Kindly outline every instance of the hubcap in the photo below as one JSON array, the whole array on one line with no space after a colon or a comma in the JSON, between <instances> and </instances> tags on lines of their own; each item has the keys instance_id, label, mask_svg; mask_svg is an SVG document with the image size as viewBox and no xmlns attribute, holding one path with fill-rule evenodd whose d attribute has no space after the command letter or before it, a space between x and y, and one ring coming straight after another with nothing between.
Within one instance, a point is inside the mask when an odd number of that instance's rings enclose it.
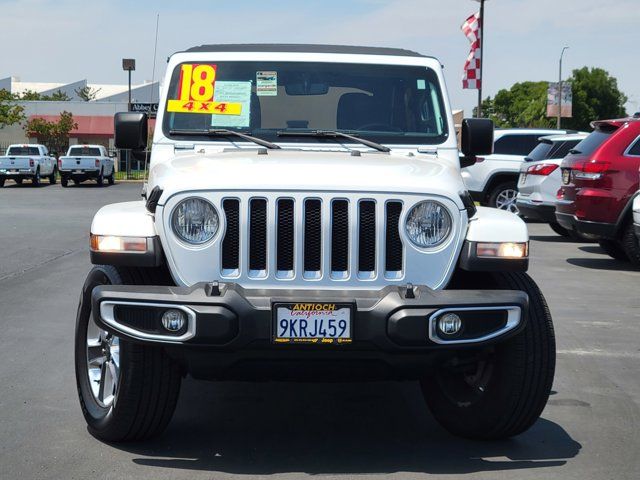
<instances>
[{"instance_id":1,"label":"hubcap","mask_svg":"<svg viewBox=\"0 0 640 480\"><path fill-rule=\"evenodd\" d=\"M518 215L519 211L516 204L517 190L511 189L507 189L502 191L497 195L496 200L496 208L512 212Z\"/></svg>"},{"instance_id":2,"label":"hubcap","mask_svg":"<svg viewBox=\"0 0 640 480\"><path fill-rule=\"evenodd\" d=\"M120 371L120 353L119 338L108 333L98 327L91 316L88 323L87 332L87 370L93 396L99 405L103 407L109 407L115 403L117 394L118 382Z\"/></svg>"}]
</instances>

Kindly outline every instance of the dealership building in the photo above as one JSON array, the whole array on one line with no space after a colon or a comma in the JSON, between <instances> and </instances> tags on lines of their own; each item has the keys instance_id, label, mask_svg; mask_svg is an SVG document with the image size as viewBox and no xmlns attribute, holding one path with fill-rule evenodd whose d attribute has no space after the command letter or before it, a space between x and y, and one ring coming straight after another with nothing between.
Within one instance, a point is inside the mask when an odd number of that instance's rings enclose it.
<instances>
[{"instance_id":1,"label":"dealership building","mask_svg":"<svg viewBox=\"0 0 640 480\"><path fill-rule=\"evenodd\" d=\"M114 136L113 117L116 112L127 110L129 94L128 85L91 84L84 80L65 84L61 83L21 82L17 77L0 78L0 88L16 94L22 94L29 91L45 95L51 95L58 92L66 94L70 101L17 101L24 108L25 119L41 118L51 121L58 120L60 113L64 111L71 112L78 127L70 133L70 144L86 143L99 144L111 149L114 147ZM131 87L131 101L137 107L143 108L158 102L159 82L146 82ZM9 144L35 142L35 139L30 139L20 124L0 128L0 154L4 151ZM90 101L85 101L77 94L87 87L96 97Z\"/></svg>"}]
</instances>

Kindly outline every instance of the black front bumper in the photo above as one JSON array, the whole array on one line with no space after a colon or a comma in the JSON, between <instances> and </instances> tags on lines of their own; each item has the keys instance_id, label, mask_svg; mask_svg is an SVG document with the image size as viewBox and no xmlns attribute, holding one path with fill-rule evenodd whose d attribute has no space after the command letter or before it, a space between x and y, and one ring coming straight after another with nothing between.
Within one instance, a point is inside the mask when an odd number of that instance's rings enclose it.
<instances>
[{"instance_id":1,"label":"black front bumper","mask_svg":"<svg viewBox=\"0 0 640 480\"><path fill-rule=\"evenodd\" d=\"M161 344L170 355L179 360L192 375L203 378L243 378L247 376L272 377L274 372L285 364L287 373L296 368L325 370L331 364L338 364L344 371L346 364L352 372L374 370L373 365L383 366L388 370L420 370L440 353L486 345L502 341L520 331L524 326L528 304L528 296L521 291L469 290L433 291L423 286L411 288L391 286L378 290L249 290L234 284L199 284L191 288L148 286L101 286L93 290L92 305L94 318L100 327L114 334L138 343ZM273 341L273 305L277 303L347 303L352 305L352 342L338 344L278 344ZM162 330L158 317L170 306L186 308L190 313L190 326L174 334ZM463 320L462 333L447 339L436 327L439 311L444 309L456 312Z\"/></svg>"},{"instance_id":2,"label":"black front bumper","mask_svg":"<svg viewBox=\"0 0 640 480\"><path fill-rule=\"evenodd\" d=\"M564 213L555 212L556 220L561 226L570 231L575 231L579 233L595 235L595 236L603 238L613 238L616 236L617 228L617 224L579 220L575 215Z\"/></svg>"}]
</instances>

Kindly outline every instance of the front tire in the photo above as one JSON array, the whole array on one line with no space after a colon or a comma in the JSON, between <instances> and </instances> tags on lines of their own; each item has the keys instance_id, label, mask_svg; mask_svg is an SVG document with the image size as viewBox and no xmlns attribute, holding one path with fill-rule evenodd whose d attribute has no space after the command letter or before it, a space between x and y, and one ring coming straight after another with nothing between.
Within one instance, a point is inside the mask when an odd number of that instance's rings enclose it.
<instances>
[{"instance_id":1,"label":"front tire","mask_svg":"<svg viewBox=\"0 0 640 480\"><path fill-rule=\"evenodd\" d=\"M113 167L110 175L108 178L108 184L110 185L114 185L115 183L115 171Z\"/></svg>"},{"instance_id":2,"label":"front tire","mask_svg":"<svg viewBox=\"0 0 640 480\"><path fill-rule=\"evenodd\" d=\"M519 214L519 210L516 204L517 190L517 185L516 181L507 181L496 186L491 192L489 196L488 205L491 207L509 211L515 214Z\"/></svg>"},{"instance_id":3,"label":"front tire","mask_svg":"<svg viewBox=\"0 0 640 480\"><path fill-rule=\"evenodd\" d=\"M508 438L524 432L534 424L545 407L553 382L555 367L555 338L551 316L545 300L537 286L526 273L497 273L467 274L458 279L461 288L493 288L501 290L521 290L529 295L529 307L524 330L513 337L490 348L461 353L459 362L449 362L438 367L435 372L421 381L422 390L427 404L437 421L452 434L471 439L492 440Z\"/></svg>"},{"instance_id":4,"label":"front tire","mask_svg":"<svg viewBox=\"0 0 640 480\"><path fill-rule=\"evenodd\" d=\"M77 389L81 406L90 433L99 439L114 442L144 440L160 434L170 421L176 406L181 382L181 373L178 364L167 356L161 347L139 345L111 336L98 328L93 319L91 309L91 293L96 286L115 284L159 284L147 270L107 266L95 266L88 275L82 290L77 314L75 342L75 365Z\"/></svg>"},{"instance_id":5,"label":"front tire","mask_svg":"<svg viewBox=\"0 0 640 480\"><path fill-rule=\"evenodd\" d=\"M615 259L621 261L628 262L629 258L625 252L622 246L617 240L605 239L600 239L598 243L600 247L606 254Z\"/></svg>"}]
</instances>

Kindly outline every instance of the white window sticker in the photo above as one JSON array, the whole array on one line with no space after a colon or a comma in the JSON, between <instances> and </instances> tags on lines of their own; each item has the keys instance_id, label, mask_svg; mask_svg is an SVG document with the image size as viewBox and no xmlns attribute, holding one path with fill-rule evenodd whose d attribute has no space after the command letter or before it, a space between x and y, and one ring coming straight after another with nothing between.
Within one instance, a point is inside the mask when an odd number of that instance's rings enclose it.
<instances>
[{"instance_id":1,"label":"white window sticker","mask_svg":"<svg viewBox=\"0 0 640 480\"><path fill-rule=\"evenodd\" d=\"M426 84L425 79L417 79L417 89L420 90L425 90L426 88Z\"/></svg>"},{"instance_id":2,"label":"white window sticker","mask_svg":"<svg viewBox=\"0 0 640 480\"><path fill-rule=\"evenodd\" d=\"M241 103L241 111L239 115L211 114L211 126L216 127L250 127L250 121L251 82L216 81L215 86L214 101L217 102Z\"/></svg>"},{"instance_id":3,"label":"white window sticker","mask_svg":"<svg viewBox=\"0 0 640 480\"><path fill-rule=\"evenodd\" d=\"M256 92L258 96L277 96L277 71L260 71L256 73Z\"/></svg>"}]
</instances>

